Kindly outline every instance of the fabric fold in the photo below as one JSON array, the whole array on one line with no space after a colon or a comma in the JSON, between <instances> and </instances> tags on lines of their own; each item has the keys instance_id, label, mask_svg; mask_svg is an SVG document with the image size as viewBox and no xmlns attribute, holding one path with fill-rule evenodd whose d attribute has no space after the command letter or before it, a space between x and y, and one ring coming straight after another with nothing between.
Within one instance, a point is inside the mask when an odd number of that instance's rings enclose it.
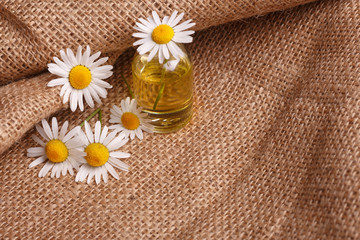
<instances>
[{"instance_id":1,"label":"fabric fold","mask_svg":"<svg viewBox=\"0 0 360 240\"><path fill-rule=\"evenodd\" d=\"M131 36L136 19L140 17L146 18L153 10L159 11L162 16L169 15L175 10L185 13L188 19L192 18L196 23L194 29L198 30L257 15L263 15L270 12L282 10L310 2L315 0L292 0L264 1L252 0L230 1L213 0L209 1L163 1L141 0L133 1L129 0L123 1L66 1L58 0L49 2L26 0L4 0L0 4L0 86L24 77L44 71L47 63L51 62L53 56L58 56L59 50L68 47L74 50L80 45L90 45L94 51L109 52L114 51L121 52L131 46L134 40Z\"/></svg>"}]
</instances>

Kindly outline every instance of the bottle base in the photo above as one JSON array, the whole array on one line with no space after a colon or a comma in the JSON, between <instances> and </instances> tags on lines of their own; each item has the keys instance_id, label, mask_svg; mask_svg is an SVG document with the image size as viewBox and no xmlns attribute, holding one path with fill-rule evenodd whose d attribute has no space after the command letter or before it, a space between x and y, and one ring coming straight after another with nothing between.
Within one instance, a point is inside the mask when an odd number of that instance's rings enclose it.
<instances>
[{"instance_id":1,"label":"bottle base","mask_svg":"<svg viewBox=\"0 0 360 240\"><path fill-rule=\"evenodd\" d=\"M167 133L174 132L182 128L187 125L190 121L192 117L192 102L185 107L179 110L171 111L159 111L149 110L143 109L144 112L148 113L148 118L151 119L151 123L154 127L154 132L157 133Z\"/></svg>"}]
</instances>

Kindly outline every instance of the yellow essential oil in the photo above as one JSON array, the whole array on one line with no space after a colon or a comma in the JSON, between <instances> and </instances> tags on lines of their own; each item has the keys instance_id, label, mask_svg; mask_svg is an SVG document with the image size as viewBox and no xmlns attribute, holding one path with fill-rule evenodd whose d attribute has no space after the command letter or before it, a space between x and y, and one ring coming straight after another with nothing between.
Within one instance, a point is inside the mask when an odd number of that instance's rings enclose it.
<instances>
[{"instance_id":1,"label":"yellow essential oil","mask_svg":"<svg viewBox=\"0 0 360 240\"><path fill-rule=\"evenodd\" d=\"M138 105L142 107L144 112L148 113L156 132L161 133L173 132L185 126L190 120L192 116L193 77L193 65L187 54L180 58L180 60L176 67L173 71L164 69L163 64L160 64L158 58L156 57L149 62L147 61L148 55L142 55L136 54L132 63L133 85L134 94L137 100ZM163 86L163 91L154 110L154 105L159 94L162 84Z\"/></svg>"}]
</instances>

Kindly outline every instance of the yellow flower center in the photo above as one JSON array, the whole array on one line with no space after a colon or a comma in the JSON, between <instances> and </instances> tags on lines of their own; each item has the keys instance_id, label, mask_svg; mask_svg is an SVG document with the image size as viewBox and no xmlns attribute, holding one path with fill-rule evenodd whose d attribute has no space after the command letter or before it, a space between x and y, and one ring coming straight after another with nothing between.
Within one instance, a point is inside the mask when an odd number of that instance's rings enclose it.
<instances>
[{"instance_id":1,"label":"yellow flower center","mask_svg":"<svg viewBox=\"0 0 360 240\"><path fill-rule=\"evenodd\" d=\"M66 160L68 156L68 150L66 146L62 141L55 139L53 140L51 140L46 144L45 149L46 155L49 160L55 163L57 163L62 162Z\"/></svg>"},{"instance_id":2,"label":"yellow flower center","mask_svg":"<svg viewBox=\"0 0 360 240\"><path fill-rule=\"evenodd\" d=\"M90 84L91 80L91 74L90 70L86 67L81 65L77 65L70 70L69 77L69 81L72 87L76 89L83 89L87 87Z\"/></svg>"},{"instance_id":3,"label":"yellow flower center","mask_svg":"<svg viewBox=\"0 0 360 240\"><path fill-rule=\"evenodd\" d=\"M169 42L170 42L174 35L174 31L170 26L165 24L161 24L154 29L152 33L152 40L158 44L165 44Z\"/></svg>"},{"instance_id":4,"label":"yellow flower center","mask_svg":"<svg viewBox=\"0 0 360 240\"><path fill-rule=\"evenodd\" d=\"M91 143L85 148L85 152L88 154L85 157L86 160L88 164L94 167L102 166L103 165L108 161L109 157L109 152L108 150L103 144L99 143Z\"/></svg>"},{"instance_id":5,"label":"yellow flower center","mask_svg":"<svg viewBox=\"0 0 360 240\"><path fill-rule=\"evenodd\" d=\"M140 124L140 120L139 120L138 116L131 112L126 112L122 114L121 121L124 127L129 130L134 130L138 128Z\"/></svg>"}]
</instances>

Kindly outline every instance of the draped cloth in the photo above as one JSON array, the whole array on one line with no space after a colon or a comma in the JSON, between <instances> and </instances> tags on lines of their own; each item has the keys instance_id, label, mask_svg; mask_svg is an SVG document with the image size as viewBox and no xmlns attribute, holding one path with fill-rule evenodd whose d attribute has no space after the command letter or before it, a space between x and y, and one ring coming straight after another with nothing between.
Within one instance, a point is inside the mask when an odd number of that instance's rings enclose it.
<instances>
[{"instance_id":1,"label":"draped cloth","mask_svg":"<svg viewBox=\"0 0 360 240\"><path fill-rule=\"evenodd\" d=\"M166 0L144 1L62 1L3 0L0 4L0 166L0 238L7 239L360 239L360 229L360 2L356 0L306 0L170 1ZM135 51L131 46L134 40L131 36L136 18L149 16L152 10L156 10L160 16L171 15L174 9L185 13L185 18L196 22L194 42L186 45L194 63L194 115L189 125L173 134L145 134L144 140L134 140L123 146L122 151L131 153L131 157L123 160L131 167L128 173L119 171L120 180L110 177L107 184L75 183L74 176L67 175L59 178L37 177L41 167L27 168L33 159L26 156L27 148L36 146L30 135L36 133L34 125L44 118L56 117L61 124L68 119L71 128L77 125L94 110L86 106L84 112L78 111L72 112L59 95L60 87L48 88L46 84L56 77L46 71L46 64L63 49L89 45L93 52L101 51L114 66L114 75L108 80L113 86L103 103L96 105L103 110L103 122L109 126L110 108L128 95L126 87L120 76L131 79L131 61ZM96 118L89 122L94 125Z\"/></svg>"}]
</instances>

